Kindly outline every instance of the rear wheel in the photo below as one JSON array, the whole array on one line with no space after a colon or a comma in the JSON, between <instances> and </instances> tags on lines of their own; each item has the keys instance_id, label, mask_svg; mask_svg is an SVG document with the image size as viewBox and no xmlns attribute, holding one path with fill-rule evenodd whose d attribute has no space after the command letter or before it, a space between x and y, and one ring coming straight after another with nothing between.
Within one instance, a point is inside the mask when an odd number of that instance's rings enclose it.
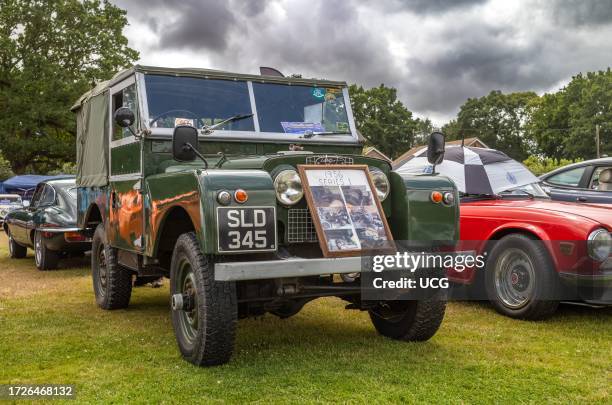
<instances>
[{"instance_id":1,"label":"rear wheel","mask_svg":"<svg viewBox=\"0 0 612 405\"><path fill-rule=\"evenodd\" d=\"M539 241L520 234L512 234L500 239L491 251L485 274L485 284L488 296L492 304L499 313L514 318L533 320L545 319L553 315L560 302L554 298L559 294L560 284L547 250L543 244Z\"/></svg>"},{"instance_id":2,"label":"rear wheel","mask_svg":"<svg viewBox=\"0 0 612 405\"><path fill-rule=\"evenodd\" d=\"M211 366L223 364L230 360L233 350L237 317L237 305L235 282L219 282L214 280L214 268L208 257L202 253L195 234L191 232L180 236L175 246L172 258L170 284L172 303L172 320L177 343L184 358L195 365L202 366Z\"/></svg>"},{"instance_id":3,"label":"rear wheel","mask_svg":"<svg viewBox=\"0 0 612 405\"><path fill-rule=\"evenodd\" d=\"M438 293L436 296L425 300L413 301L387 301L381 304L377 307L369 311L370 317L373 324L378 333L382 335L393 339L405 341L425 341L429 339L436 333L440 326L444 317L446 305L446 301Z\"/></svg>"},{"instance_id":4,"label":"rear wheel","mask_svg":"<svg viewBox=\"0 0 612 405\"><path fill-rule=\"evenodd\" d=\"M18 244L14 239L9 230L8 235L9 254L10 258L18 259L25 258L27 253L27 248L23 246Z\"/></svg>"},{"instance_id":5,"label":"rear wheel","mask_svg":"<svg viewBox=\"0 0 612 405\"><path fill-rule=\"evenodd\" d=\"M59 261L59 252L53 251L48 249L45 244L41 232L36 231L34 237L34 243L35 263L36 267L40 270L49 270L56 269Z\"/></svg>"},{"instance_id":6,"label":"rear wheel","mask_svg":"<svg viewBox=\"0 0 612 405\"><path fill-rule=\"evenodd\" d=\"M121 267L118 263L117 256L117 250L109 246L106 237L105 229L103 224L99 224L95 231L92 243L91 265L94 291L97 304L102 308L108 310L126 308L129 304L132 288L132 276L131 271Z\"/></svg>"}]
</instances>

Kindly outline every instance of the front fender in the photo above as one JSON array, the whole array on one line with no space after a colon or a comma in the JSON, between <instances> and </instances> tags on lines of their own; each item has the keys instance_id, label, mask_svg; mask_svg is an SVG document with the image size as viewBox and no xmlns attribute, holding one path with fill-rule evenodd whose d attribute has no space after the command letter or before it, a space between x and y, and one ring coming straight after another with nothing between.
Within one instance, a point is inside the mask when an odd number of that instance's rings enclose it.
<instances>
[{"instance_id":1,"label":"front fender","mask_svg":"<svg viewBox=\"0 0 612 405\"><path fill-rule=\"evenodd\" d=\"M411 241L416 244L427 245L436 244L435 240L443 244L455 244L459 239L459 198L457 188L452 180L447 177L439 175L414 175L392 172L390 177L392 214L390 223L394 239ZM452 192L455 197L454 205L447 205L443 203L433 203L430 198L433 191Z\"/></svg>"}]
</instances>

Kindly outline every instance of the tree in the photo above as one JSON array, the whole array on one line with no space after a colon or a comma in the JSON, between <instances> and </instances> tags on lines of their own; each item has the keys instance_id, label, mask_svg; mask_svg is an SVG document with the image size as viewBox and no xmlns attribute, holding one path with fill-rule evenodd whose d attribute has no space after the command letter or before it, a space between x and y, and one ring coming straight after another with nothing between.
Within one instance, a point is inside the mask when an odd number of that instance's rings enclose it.
<instances>
[{"instance_id":1,"label":"tree","mask_svg":"<svg viewBox=\"0 0 612 405\"><path fill-rule=\"evenodd\" d=\"M0 107L3 112L0 116L0 140L3 150L15 174L30 171L42 172L60 167L66 162L75 161L75 118L69 110L71 104L97 81L110 78L114 72L129 65L138 58L138 53L127 46L127 40L121 32L127 23L124 11L104 0L0 0Z\"/></svg>"},{"instance_id":2,"label":"tree","mask_svg":"<svg viewBox=\"0 0 612 405\"><path fill-rule=\"evenodd\" d=\"M558 93L546 94L540 98L532 100L531 107L531 113L526 128L530 137L534 140L536 145L535 152L539 155L554 159L559 162L568 155L566 142L564 141L567 137L569 129L569 115L568 106L563 92L556 92Z\"/></svg>"},{"instance_id":3,"label":"tree","mask_svg":"<svg viewBox=\"0 0 612 405\"><path fill-rule=\"evenodd\" d=\"M566 159L572 160L596 157L596 147L594 139L596 126L600 125L600 141L602 153L612 153L612 73L609 68L607 71L591 72L574 76L569 84L555 93L545 95L532 105L533 109L527 128L537 145L536 151L540 154L557 160Z\"/></svg>"},{"instance_id":4,"label":"tree","mask_svg":"<svg viewBox=\"0 0 612 405\"><path fill-rule=\"evenodd\" d=\"M602 153L612 153L612 72L609 67L606 71L592 72L575 76L569 84L562 90L569 114L569 132L564 140L566 152L566 158L570 159L583 158L596 158L596 147L594 139L596 125L600 125L600 140L602 148Z\"/></svg>"},{"instance_id":5,"label":"tree","mask_svg":"<svg viewBox=\"0 0 612 405\"><path fill-rule=\"evenodd\" d=\"M412 146L415 132L431 122L412 118L412 113L397 98L397 92L395 88L391 88L381 84L380 86L365 90L362 86L350 85L351 104L357 128L367 139L370 143L391 158L397 157Z\"/></svg>"},{"instance_id":6,"label":"tree","mask_svg":"<svg viewBox=\"0 0 612 405\"><path fill-rule=\"evenodd\" d=\"M443 131L450 140L476 136L492 148L501 150L513 158L522 161L532 152L535 146L533 141L526 133L525 128L530 112L530 105L538 96L533 92L520 92L504 94L500 91L496 90L481 98L470 98L462 105L456 119L443 126Z\"/></svg>"},{"instance_id":7,"label":"tree","mask_svg":"<svg viewBox=\"0 0 612 405\"><path fill-rule=\"evenodd\" d=\"M3 181L9 178L14 176L9 163L0 153L0 181Z\"/></svg>"}]
</instances>

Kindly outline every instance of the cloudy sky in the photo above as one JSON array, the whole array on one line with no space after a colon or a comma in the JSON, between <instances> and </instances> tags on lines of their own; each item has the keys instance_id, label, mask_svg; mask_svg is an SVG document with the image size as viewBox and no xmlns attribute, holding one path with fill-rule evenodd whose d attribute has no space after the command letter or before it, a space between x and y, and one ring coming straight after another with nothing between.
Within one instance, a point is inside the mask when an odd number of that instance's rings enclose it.
<instances>
[{"instance_id":1,"label":"cloudy sky","mask_svg":"<svg viewBox=\"0 0 612 405\"><path fill-rule=\"evenodd\" d=\"M259 66L272 66L286 74L299 73L304 76L343 80L369 87L383 83L397 88L400 99L417 115L429 117L439 126L455 116L460 105L469 97L479 97L496 88L506 92L532 90L541 93L562 87L576 72L603 69L612 65L612 0L379 0L375 1L337 0L111 0L128 11L130 25L125 32L132 47L140 51L142 64L182 67L203 67L257 74Z\"/></svg>"}]
</instances>

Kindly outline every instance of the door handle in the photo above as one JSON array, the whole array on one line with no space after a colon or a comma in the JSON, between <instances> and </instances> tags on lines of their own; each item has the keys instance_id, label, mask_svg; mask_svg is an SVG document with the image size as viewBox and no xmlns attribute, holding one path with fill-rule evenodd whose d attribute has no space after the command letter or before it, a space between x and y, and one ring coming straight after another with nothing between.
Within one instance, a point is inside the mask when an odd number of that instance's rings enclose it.
<instances>
[{"instance_id":1,"label":"door handle","mask_svg":"<svg viewBox=\"0 0 612 405\"><path fill-rule=\"evenodd\" d=\"M586 202L589 200L585 197L580 196L582 197L577 197L576 201L577 200L579 202Z\"/></svg>"}]
</instances>

